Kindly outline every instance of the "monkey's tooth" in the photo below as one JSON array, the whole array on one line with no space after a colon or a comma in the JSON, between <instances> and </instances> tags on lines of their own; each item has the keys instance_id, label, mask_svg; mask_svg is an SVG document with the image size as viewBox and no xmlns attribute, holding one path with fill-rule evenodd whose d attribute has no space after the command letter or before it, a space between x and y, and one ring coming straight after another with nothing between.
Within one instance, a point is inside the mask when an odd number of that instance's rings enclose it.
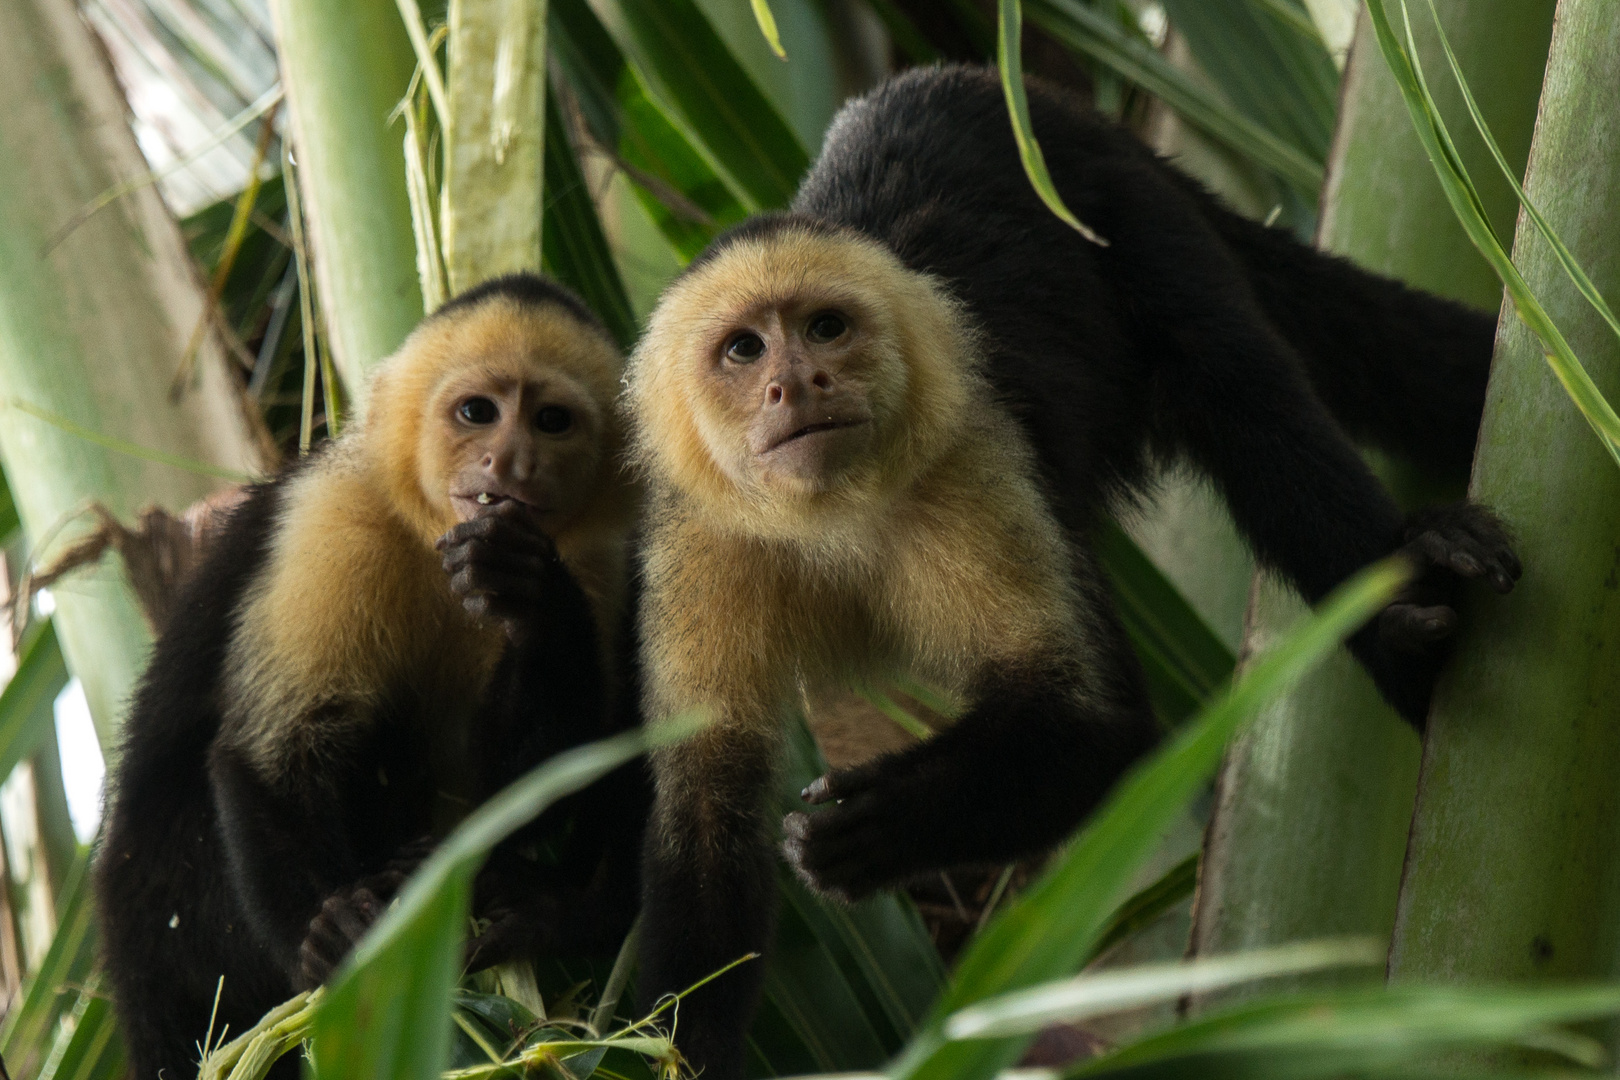
<instances>
[{"instance_id":1,"label":"monkey's tooth","mask_svg":"<svg viewBox=\"0 0 1620 1080\"><path fill-rule=\"evenodd\" d=\"M488 493L479 493L476 498L477 503L481 505L489 505L491 501L490 497Z\"/></svg>"}]
</instances>

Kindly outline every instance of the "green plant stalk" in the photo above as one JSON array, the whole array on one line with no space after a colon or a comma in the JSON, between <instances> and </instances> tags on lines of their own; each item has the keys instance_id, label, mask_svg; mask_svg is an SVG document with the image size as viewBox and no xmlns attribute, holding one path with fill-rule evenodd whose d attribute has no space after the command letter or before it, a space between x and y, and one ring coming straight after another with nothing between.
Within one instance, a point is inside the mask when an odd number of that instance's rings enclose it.
<instances>
[{"instance_id":1,"label":"green plant stalk","mask_svg":"<svg viewBox=\"0 0 1620 1080\"><path fill-rule=\"evenodd\" d=\"M450 0L449 15L448 97L450 112L446 142L445 185L441 223L446 267L452 295L503 273L540 270L546 106L546 3L535 0L478 1Z\"/></svg>"},{"instance_id":2,"label":"green plant stalk","mask_svg":"<svg viewBox=\"0 0 1620 1080\"><path fill-rule=\"evenodd\" d=\"M273 0L271 5L293 132L298 176L311 243L314 276L337 370L354 397L363 392L365 371L396 349L423 314L400 128L388 121L411 79L417 60L399 13L392 0Z\"/></svg>"},{"instance_id":3,"label":"green plant stalk","mask_svg":"<svg viewBox=\"0 0 1620 1080\"><path fill-rule=\"evenodd\" d=\"M1620 476L1543 360L1543 344L1519 321L1503 324L1470 494L1495 508L1515 531L1527 573L1511 595L1475 598L1453 663L1439 686L1431 719L1391 962L1391 976L1399 980L1614 975L1620 908L1613 884L1617 845L1615 769L1620 766L1620 740L1611 705L1620 691L1620 598L1613 544L1620 531ZM1561 0L1525 190L1585 264L1597 289L1612 296L1620 285L1615 208L1620 196L1620 123L1608 91L1620 73L1620 42L1613 33L1612 4ZM1555 252L1529 229L1521 229L1513 253L1520 273L1601 391L1620 394L1620 345L1604 319L1569 281Z\"/></svg>"},{"instance_id":4,"label":"green plant stalk","mask_svg":"<svg viewBox=\"0 0 1620 1080\"><path fill-rule=\"evenodd\" d=\"M152 188L134 192L84 223L44 255L59 227L119 180L148 171L126 123L126 103L90 33L71 6L33 2L14 5L0 53L0 240L0 380L8 395L91 433L238 474L262 471L245 408L212 338L199 355L199 381L177 402L169 402L166 388L205 303L180 232ZM215 488L218 481L110 450L19 409L0 409L0 455L28 536L38 539L97 500L126 520L151 501L177 512ZM79 575L58 590L56 627L70 668L81 678L104 747L114 747L118 721L146 657L151 634L119 569ZM61 539L70 542L84 526L75 522Z\"/></svg>"},{"instance_id":5,"label":"green plant stalk","mask_svg":"<svg viewBox=\"0 0 1620 1080\"><path fill-rule=\"evenodd\" d=\"M1324 934L1391 934L1419 767L1420 741L1381 699L1358 664L1342 650L1266 709L1230 751L1219 780L1195 917L1193 951L1210 955ZM1456 221L1402 104L1400 89L1378 52L1371 25L1362 20L1350 61L1320 219L1319 246L1372 269L1488 310L1500 305L1500 284ZM1465 70L1483 73L1480 104L1511 163L1526 160L1552 20L1552 0L1442 0L1437 7ZM1280 633L1305 612L1305 605L1274 580L1258 580L1249 617L1248 648L1261 657ZM1412 474L1381 466L1381 474L1409 506L1427 496L1457 497ZM1517 202L1509 185L1497 181L1480 190L1494 220L1507 227ZM1486 146L1468 143L1463 156L1475 168L1494 169ZM1430 33L1419 39L1422 59L1445 64L1439 41ZM1457 94L1441 96L1441 111L1466 124L1467 110Z\"/></svg>"}]
</instances>

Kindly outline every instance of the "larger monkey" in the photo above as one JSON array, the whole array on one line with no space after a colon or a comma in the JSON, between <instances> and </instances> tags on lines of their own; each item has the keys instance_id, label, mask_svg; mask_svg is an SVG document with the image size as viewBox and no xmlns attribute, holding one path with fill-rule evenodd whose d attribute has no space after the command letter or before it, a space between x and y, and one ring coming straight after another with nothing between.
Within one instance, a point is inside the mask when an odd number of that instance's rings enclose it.
<instances>
[{"instance_id":1,"label":"larger monkey","mask_svg":"<svg viewBox=\"0 0 1620 1080\"><path fill-rule=\"evenodd\" d=\"M427 846L482 798L554 752L635 722L636 697L627 634L627 542L638 500L620 470L621 425L612 408L622 363L606 332L573 295L533 275L500 278L457 298L430 317L376 373L363 420L329 449L251 491L179 600L137 692L114 782L96 879L108 971L138 1080L192 1075L220 977L224 979L214 1031L242 1032L272 1006L325 978L372 921ZM612 790L592 789L498 851L480 883L477 909L492 922L475 955L479 965L535 950L612 948L633 917L640 780L627 771ZM551 858L535 858L536 842L547 841ZM296 1057L279 1067L296 1077Z\"/></svg>"},{"instance_id":2,"label":"larger monkey","mask_svg":"<svg viewBox=\"0 0 1620 1080\"><path fill-rule=\"evenodd\" d=\"M786 820L787 855L813 885L849 897L951 865L1004 861L1044 849L1070 831L1156 736L1138 671L1087 546L1093 516L1149 479L1155 462L1184 455L1215 482L1259 557L1314 601L1361 566L1405 546L1426 569L1420 583L1351 641L1382 691L1410 721L1421 723L1461 576L1509 589L1519 566L1491 515L1464 505L1407 522L1348 441L1346 431L1456 475L1467 470L1493 340L1490 318L1368 275L1228 213L1121 130L1033 83L1030 108L1060 194L1110 245L1094 246L1051 216L1024 179L995 73L970 67L905 74L841 112L791 214L757 218L720 239L667 291L631 364L629 394L638 458L652 485L643 626L649 718L707 705L720 720L692 742L656 754L656 809L647 833L642 983L648 997L682 988L769 939L771 834L764 795L783 713L800 694L911 675L957 693L969 706L956 724L923 744L817 780L805 798L826 808ZM708 1078L736 1078L760 975L744 966L683 1001L677 1041Z\"/></svg>"}]
</instances>

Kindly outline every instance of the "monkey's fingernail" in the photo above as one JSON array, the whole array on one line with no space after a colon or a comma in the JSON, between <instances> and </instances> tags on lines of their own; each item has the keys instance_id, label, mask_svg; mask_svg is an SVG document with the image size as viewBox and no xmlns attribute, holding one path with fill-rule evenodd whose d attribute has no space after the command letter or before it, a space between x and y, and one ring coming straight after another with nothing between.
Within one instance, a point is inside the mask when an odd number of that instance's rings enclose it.
<instances>
[{"instance_id":1,"label":"monkey's fingernail","mask_svg":"<svg viewBox=\"0 0 1620 1080\"><path fill-rule=\"evenodd\" d=\"M831 796L830 785L827 777L824 775L819 777L806 786L801 793L801 800L811 804L819 804L828 800Z\"/></svg>"}]
</instances>

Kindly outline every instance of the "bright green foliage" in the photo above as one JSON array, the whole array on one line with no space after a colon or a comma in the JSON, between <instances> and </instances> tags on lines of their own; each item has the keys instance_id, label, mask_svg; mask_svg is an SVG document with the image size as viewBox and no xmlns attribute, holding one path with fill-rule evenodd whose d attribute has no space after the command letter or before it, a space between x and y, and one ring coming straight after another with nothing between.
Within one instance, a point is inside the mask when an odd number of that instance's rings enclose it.
<instances>
[{"instance_id":1,"label":"bright green foliage","mask_svg":"<svg viewBox=\"0 0 1620 1080\"><path fill-rule=\"evenodd\" d=\"M1593 382L1560 331L1495 236L1478 193L1427 88L1421 68L1414 65L1408 47L1415 51L1409 25L1404 40L1397 37L1381 0L1370 0L1369 9L1380 45L1400 85L1420 138L1428 151L1451 204L1468 235L1502 279L1520 319L1541 339L1548 364L1612 457L1620 466L1620 418ZM1551 246L1559 264L1608 325L1615 329L1616 318L1568 251L1537 212L1530 213L1539 230L1552 237ZM1514 189L1526 206L1531 205L1515 180ZM1479 124L1478 112L1469 95L1471 112ZM1482 131L1489 143L1494 143L1487 131Z\"/></svg>"}]
</instances>

